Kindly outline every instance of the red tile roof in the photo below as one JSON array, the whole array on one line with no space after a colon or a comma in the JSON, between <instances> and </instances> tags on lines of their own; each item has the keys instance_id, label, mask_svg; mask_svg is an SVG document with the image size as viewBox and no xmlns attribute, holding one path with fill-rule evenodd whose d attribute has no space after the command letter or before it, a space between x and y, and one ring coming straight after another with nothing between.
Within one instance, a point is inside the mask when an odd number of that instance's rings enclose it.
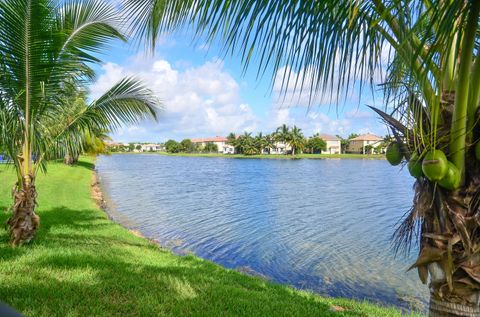
<instances>
[{"instance_id":1,"label":"red tile roof","mask_svg":"<svg viewBox=\"0 0 480 317\"><path fill-rule=\"evenodd\" d=\"M325 141L339 141L341 140L337 137L332 135L326 134L319 134L319 137Z\"/></svg>"},{"instance_id":2,"label":"red tile roof","mask_svg":"<svg viewBox=\"0 0 480 317\"><path fill-rule=\"evenodd\" d=\"M380 137L369 133L366 134L360 135L359 136L352 139L350 140L357 141L381 141L384 139Z\"/></svg>"}]
</instances>

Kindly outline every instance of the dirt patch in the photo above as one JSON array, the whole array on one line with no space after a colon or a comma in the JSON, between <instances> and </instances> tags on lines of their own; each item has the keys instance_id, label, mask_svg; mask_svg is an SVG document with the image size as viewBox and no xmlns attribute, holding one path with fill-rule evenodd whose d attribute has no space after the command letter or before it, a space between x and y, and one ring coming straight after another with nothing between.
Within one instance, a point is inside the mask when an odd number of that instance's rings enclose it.
<instances>
[{"instance_id":1,"label":"dirt patch","mask_svg":"<svg viewBox=\"0 0 480 317\"><path fill-rule=\"evenodd\" d=\"M106 211L107 205L100 187L100 183L98 180L98 176L96 171L95 170L92 174L91 191L92 199L94 200L98 207L105 211Z\"/></svg>"},{"instance_id":2,"label":"dirt patch","mask_svg":"<svg viewBox=\"0 0 480 317\"><path fill-rule=\"evenodd\" d=\"M148 239L150 241L155 242L154 240L146 238L142 233L136 230L130 229L128 229L129 232L138 237Z\"/></svg>"},{"instance_id":3,"label":"dirt patch","mask_svg":"<svg viewBox=\"0 0 480 317\"><path fill-rule=\"evenodd\" d=\"M341 312L346 311L346 309L340 306L335 305L331 305L330 307L330 311L335 312Z\"/></svg>"}]
</instances>

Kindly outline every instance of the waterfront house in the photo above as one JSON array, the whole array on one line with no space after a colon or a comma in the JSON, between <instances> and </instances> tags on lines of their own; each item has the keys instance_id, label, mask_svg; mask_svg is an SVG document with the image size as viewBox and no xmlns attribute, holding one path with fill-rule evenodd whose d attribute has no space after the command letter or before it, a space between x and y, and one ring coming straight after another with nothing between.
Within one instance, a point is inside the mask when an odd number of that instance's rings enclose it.
<instances>
[{"instance_id":1,"label":"waterfront house","mask_svg":"<svg viewBox=\"0 0 480 317\"><path fill-rule=\"evenodd\" d=\"M150 143L148 144L140 144L141 148L140 151L143 152L151 152L162 151L164 150L164 146L162 144L158 144Z\"/></svg>"},{"instance_id":2,"label":"waterfront house","mask_svg":"<svg viewBox=\"0 0 480 317\"><path fill-rule=\"evenodd\" d=\"M207 143L211 143L216 144L218 149L218 153L223 154L234 154L235 152L235 148L231 145L227 144L228 139L224 137L216 136L217 137L199 138L195 138L191 139L192 143L193 143L200 147L205 147Z\"/></svg>"},{"instance_id":3,"label":"waterfront house","mask_svg":"<svg viewBox=\"0 0 480 317\"><path fill-rule=\"evenodd\" d=\"M270 154L286 154L293 150L292 149L290 145L282 141L278 141L274 143L274 147L272 148L270 148Z\"/></svg>"},{"instance_id":4,"label":"waterfront house","mask_svg":"<svg viewBox=\"0 0 480 317\"><path fill-rule=\"evenodd\" d=\"M320 138L326 142L326 149L325 151L321 151L321 154L340 154L341 152L341 141L338 137L326 134L319 134L318 138Z\"/></svg>"},{"instance_id":5,"label":"waterfront house","mask_svg":"<svg viewBox=\"0 0 480 317\"><path fill-rule=\"evenodd\" d=\"M363 134L351 139L347 147L347 151L350 153L373 154L374 148L382 144L383 138L369 133Z\"/></svg>"}]
</instances>

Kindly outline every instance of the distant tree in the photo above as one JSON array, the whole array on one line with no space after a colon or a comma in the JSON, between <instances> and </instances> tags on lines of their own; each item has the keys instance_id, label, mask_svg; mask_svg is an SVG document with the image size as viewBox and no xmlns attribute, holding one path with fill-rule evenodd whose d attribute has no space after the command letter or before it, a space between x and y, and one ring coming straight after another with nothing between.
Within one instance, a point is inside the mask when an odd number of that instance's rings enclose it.
<instances>
[{"instance_id":1,"label":"distant tree","mask_svg":"<svg viewBox=\"0 0 480 317\"><path fill-rule=\"evenodd\" d=\"M269 147L269 143L266 138L266 136L264 136L262 132L259 132L255 138L254 141L256 150L257 150L256 152L260 154L263 153L263 150L268 148Z\"/></svg>"},{"instance_id":2,"label":"distant tree","mask_svg":"<svg viewBox=\"0 0 480 317\"><path fill-rule=\"evenodd\" d=\"M128 151L132 152L135 148L135 144L133 143L129 143L128 147Z\"/></svg>"},{"instance_id":3,"label":"distant tree","mask_svg":"<svg viewBox=\"0 0 480 317\"><path fill-rule=\"evenodd\" d=\"M236 153L240 153L239 149L237 148L238 146L237 137L235 133L231 132L227 137L227 142L225 143L234 147L234 152Z\"/></svg>"},{"instance_id":4,"label":"distant tree","mask_svg":"<svg viewBox=\"0 0 480 317\"><path fill-rule=\"evenodd\" d=\"M235 146L237 139L237 137L235 133L231 132L227 137L227 141L226 143L230 145Z\"/></svg>"},{"instance_id":5,"label":"distant tree","mask_svg":"<svg viewBox=\"0 0 480 317\"><path fill-rule=\"evenodd\" d=\"M374 153L377 154L382 154L385 148L383 145L384 144L381 144L377 146L374 149Z\"/></svg>"},{"instance_id":6,"label":"distant tree","mask_svg":"<svg viewBox=\"0 0 480 317\"><path fill-rule=\"evenodd\" d=\"M283 124L283 125L277 128L274 134L276 141L287 143L290 138L290 128L285 124Z\"/></svg>"},{"instance_id":7,"label":"distant tree","mask_svg":"<svg viewBox=\"0 0 480 317\"><path fill-rule=\"evenodd\" d=\"M255 138L253 138L250 132L244 132L244 134L238 137L237 142L237 146L240 154L241 153L247 155L254 155L259 153L259 151L255 141Z\"/></svg>"},{"instance_id":8,"label":"distant tree","mask_svg":"<svg viewBox=\"0 0 480 317\"><path fill-rule=\"evenodd\" d=\"M375 148L371 145L366 145L364 148L364 154L372 154L374 149Z\"/></svg>"},{"instance_id":9,"label":"distant tree","mask_svg":"<svg viewBox=\"0 0 480 317\"><path fill-rule=\"evenodd\" d=\"M341 153L345 153L347 149L348 143L349 143L348 139L344 139L342 136L338 135L335 136L340 139Z\"/></svg>"},{"instance_id":10,"label":"distant tree","mask_svg":"<svg viewBox=\"0 0 480 317\"><path fill-rule=\"evenodd\" d=\"M308 140L306 144L306 148L308 149L311 154L317 153L321 153L321 151L326 151L327 149L327 145L325 141L319 137L318 136L314 136Z\"/></svg>"},{"instance_id":11,"label":"distant tree","mask_svg":"<svg viewBox=\"0 0 480 317\"><path fill-rule=\"evenodd\" d=\"M218 152L218 148L217 144L216 144L212 142L207 142L203 150L204 152L209 153L216 153Z\"/></svg>"},{"instance_id":12,"label":"distant tree","mask_svg":"<svg viewBox=\"0 0 480 317\"><path fill-rule=\"evenodd\" d=\"M377 147L379 149L375 151L377 152L375 153L379 154L384 153L386 149L389 144L394 141L394 139L393 137L389 135L385 135L383 139Z\"/></svg>"},{"instance_id":13,"label":"distant tree","mask_svg":"<svg viewBox=\"0 0 480 317\"><path fill-rule=\"evenodd\" d=\"M185 139L180 142L180 151L183 152L190 153L195 152L196 148L195 144L189 139Z\"/></svg>"},{"instance_id":14,"label":"distant tree","mask_svg":"<svg viewBox=\"0 0 480 317\"><path fill-rule=\"evenodd\" d=\"M292 155L294 155L297 153L301 153L303 150L305 146L306 141L301 129L295 126L294 126L289 134L287 141L287 143L291 146L292 150Z\"/></svg>"},{"instance_id":15,"label":"distant tree","mask_svg":"<svg viewBox=\"0 0 480 317\"><path fill-rule=\"evenodd\" d=\"M165 144L165 148L168 153L176 153L180 152L181 148L180 144L174 140L169 139Z\"/></svg>"},{"instance_id":16,"label":"distant tree","mask_svg":"<svg viewBox=\"0 0 480 317\"><path fill-rule=\"evenodd\" d=\"M269 155L271 153L271 149L275 149L276 147L276 145L274 133L270 134L269 134L264 137L267 151Z\"/></svg>"},{"instance_id":17,"label":"distant tree","mask_svg":"<svg viewBox=\"0 0 480 317\"><path fill-rule=\"evenodd\" d=\"M141 150L142 146L139 144L135 146L136 151L137 150Z\"/></svg>"}]
</instances>

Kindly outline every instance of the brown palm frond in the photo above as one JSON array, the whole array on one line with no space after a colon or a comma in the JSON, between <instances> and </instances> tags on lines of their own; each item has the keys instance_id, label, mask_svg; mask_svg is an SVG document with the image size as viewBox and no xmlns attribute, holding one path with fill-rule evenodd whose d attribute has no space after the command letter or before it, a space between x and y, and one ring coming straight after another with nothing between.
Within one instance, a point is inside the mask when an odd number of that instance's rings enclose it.
<instances>
[{"instance_id":1,"label":"brown palm frond","mask_svg":"<svg viewBox=\"0 0 480 317\"><path fill-rule=\"evenodd\" d=\"M415 243L420 244L422 229L422 221L432 208L433 201L434 201L432 188L428 181L418 179L414 185L414 192L413 205L403 216L396 226L396 228L392 236L393 248L395 254L402 253L409 253L413 244Z\"/></svg>"}]
</instances>

